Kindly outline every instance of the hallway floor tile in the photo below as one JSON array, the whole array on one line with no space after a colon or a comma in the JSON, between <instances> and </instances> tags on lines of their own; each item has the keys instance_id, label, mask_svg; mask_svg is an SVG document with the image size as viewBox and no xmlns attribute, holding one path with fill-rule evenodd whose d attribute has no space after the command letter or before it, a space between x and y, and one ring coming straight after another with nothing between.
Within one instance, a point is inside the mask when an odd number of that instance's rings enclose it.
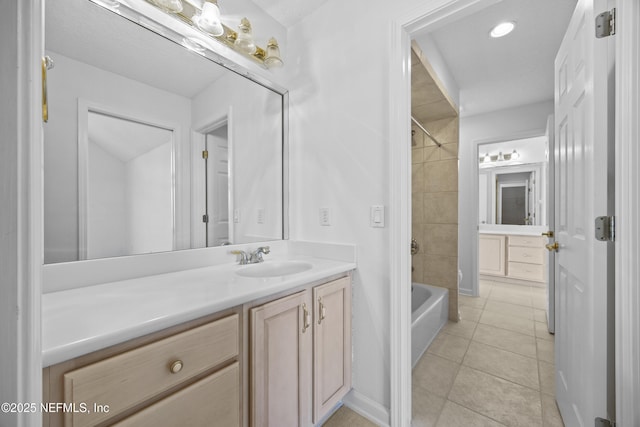
<instances>
[{"instance_id":1,"label":"hallway floor tile","mask_svg":"<svg viewBox=\"0 0 640 427\"><path fill-rule=\"evenodd\" d=\"M554 335L548 333L544 308L545 288L481 280L479 298L460 295L459 300L462 321L446 325L413 370L412 427L522 426L564 427L555 400ZM366 427L373 424L343 406L324 426Z\"/></svg>"}]
</instances>

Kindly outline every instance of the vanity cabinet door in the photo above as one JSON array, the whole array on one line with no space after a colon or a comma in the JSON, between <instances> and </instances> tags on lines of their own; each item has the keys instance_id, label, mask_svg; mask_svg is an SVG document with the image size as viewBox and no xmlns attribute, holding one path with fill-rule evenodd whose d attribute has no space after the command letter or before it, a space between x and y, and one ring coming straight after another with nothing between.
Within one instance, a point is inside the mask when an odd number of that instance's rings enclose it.
<instances>
[{"instance_id":1,"label":"vanity cabinet door","mask_svg":"<svg viewBox=\"0 0 640 427\"><path fill-rule=\"evenodd\" d=\"M506 236L502 235L493 235L479 234L479 273L488 275L505 276L506 272L506 255L505 251L506 247Z\"/></svg>"},{"instance_id":2,"label":"vanity cabinet door","mask_svg":"<svg viewBox=\"0 0 640 427\"><path fill-rule=\"evenodd\" d=\"M323 285L318 286L313 289L314 310L314 370L313 423L317 423L340 401L351 388L351 293L350 278L346 277Z\"/></svg>"},{"instance_id":3,"label":"vanity cabinet door","mask_svg":"<svg viewBox=\"0 0 640 427\"><path fill-rule=\"evenodd\" d=\"M306 426L310 424L311 380L312 310L309 290L288 296L250 310L251 340L251 357L250 418L252 426Z\"/></svg>"}]
</instances>

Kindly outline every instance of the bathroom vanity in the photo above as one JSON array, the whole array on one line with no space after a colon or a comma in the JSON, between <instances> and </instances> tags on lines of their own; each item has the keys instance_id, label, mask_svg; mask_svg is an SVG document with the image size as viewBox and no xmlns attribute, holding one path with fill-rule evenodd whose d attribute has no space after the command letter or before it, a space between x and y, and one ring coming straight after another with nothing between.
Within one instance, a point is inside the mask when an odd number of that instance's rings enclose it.
<instances>
[{"instance_id":1,"label":"bathroom vanity","mask_svg":"<svg viewBox=\"0 0 640 427\"><path fill-rule=\"evenodd\" d=\"M493 230L492 232L479 232L479 273L494 278L514 279L540 283L546 282L546 261L545 240L539 233L531 232L527 233L519 232L501 232Z\"/></svg>"},{"instance_id":2,"label":"bathroom vanity","mask_svg":"<svg viewBox=\"0 0 640 427\"><path fill-rule=\"evenodd\" d=\"M297 253L251 265L224 264L48 293L43 296L43 399L44 403L72 405L44 417L43 426L61 426L116 425L120 426L231 425L317 425L340 401L351 387L351 272L355 267L355 258L328 259ZM275 246L286 247L295 246L295 242L278 242ZM292 268L299 270L302 264L306 270L289 274Z\"/></svg>"}]
</instances>

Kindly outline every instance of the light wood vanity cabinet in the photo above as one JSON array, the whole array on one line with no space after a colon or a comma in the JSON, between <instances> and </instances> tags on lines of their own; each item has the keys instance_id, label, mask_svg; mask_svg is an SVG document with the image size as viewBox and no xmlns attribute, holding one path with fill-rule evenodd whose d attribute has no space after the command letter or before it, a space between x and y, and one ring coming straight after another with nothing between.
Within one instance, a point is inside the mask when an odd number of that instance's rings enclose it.
<instances>
[{"instance_id":1,"label":"light wood vanity cabinet","mask_svg":"<svg viewBox=\"0 0 640 427\"><path fill-rule=\"evenodd\" d=\"M250 420L252 426L306 426L318 423L351 388L351 292L350 277L345 277L254 308L250 310L251 341Z\"/></svg>"},{"instance_id":2,"label":"light wood vanity cabinet","mask_svg":"<svg viewBox=\"0 0 640 427\"><path fill-rule=\"evenodd\" d=\"M351 277L347 276L314 287L310 284L293 294L269 301L269 297L211 315L45 368L43 372L43 402L74 404L77 409L86 406L84 410L43 414L43 426L51 427L117 426L121 427L234 426L310 426L316 424L341 400L351 387Z\"/></svg>"},{"instance_id":3,"label":"light wood vanity cabinet","mask_svg":"<svg viewBox=\"0 0 640 427\"><path fill-rule=\"evenodd\" d=\"M43 385L49 402L62 402L75 405L76 409L86 404L86 410L67 411L44 416L44 425L74 427L103 425L136 426L174 426L178 425L241 426L241 395L240 332L241 324L239 312L234 312L201 325L202 320L177 327L184 330L177 332L173 329L136 340L53 366L45 369Z\"/></svg>"},{"instance_id":4,"label":"light wood vanity cabinet","mask_svg":"<svg viewBox=\"0 0 640 427\"><path fill-rule=\"evenodd\" d=\"M539 282L545 282L546 255L543 238L536 236L479 234L479 274Z\"/></svg>"},{"instance_id":5,"label":"light wood vanity cabinet","mask_svg":"<svg viewBox=\"0 0 640 427\"><path fill-rule=\"evenodd\" d=\"M508 258L509 262L508 269L509 277L521 279L541 282L545 281L545 252L543 238L536 236L509 236L508 241L509 245L508 252Z\"/></svg>"},{"instance_id":6,"label":"light wood vanity cabinet","mask_svg":"<svg viewBox=\"0 0 640 427\"><path fill-rule=\"evenodd\" d=\"M479 270L480 274L504 276L506 271L505 244L506 236L500 235L491 235L479 234Z\"/></svg>"}]
</instances>

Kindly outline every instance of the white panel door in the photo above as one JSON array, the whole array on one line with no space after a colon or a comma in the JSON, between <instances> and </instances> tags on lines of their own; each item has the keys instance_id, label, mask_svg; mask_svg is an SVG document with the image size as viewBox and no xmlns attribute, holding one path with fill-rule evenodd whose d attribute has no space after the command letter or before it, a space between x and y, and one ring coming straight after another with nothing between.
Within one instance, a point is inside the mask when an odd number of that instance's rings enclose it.
<instances>
[{"instance_id":1,"label":"white panel door","mask_svg":"<svg viewBox=\"0 0 640 427\"><path fill-rule=\"evenodd\" d=\"M607 417L608 356L607 351L608 342L607 259L607 244L594 239L594 217L607 214L607 176L608 102L607 87L613 77L611 63L608 59L608 45L612 39L596 39L594 33L594 15L607 9L607 1L579 0L555 61L555 117L556 239L559 245L556 261L556 383L557 401L566 426L593 426L595 417Z\"/></svg>"},{"instance_id":2,"label":"white panel door","mask_svg":"<svg viewBox=\"0 0 640 427\"><path fill-rule=\"evenodd\" d=\"M227 124L206 135L207 148L209 155L208 164L209 168L207 188L209 193L208 202L208 211L210 214L208 231L209 235L208 242L209 246L219 246L232 240L230 234L229 209L230 190L229 181L229 153Z\"/></svg>"}]
</instances>

